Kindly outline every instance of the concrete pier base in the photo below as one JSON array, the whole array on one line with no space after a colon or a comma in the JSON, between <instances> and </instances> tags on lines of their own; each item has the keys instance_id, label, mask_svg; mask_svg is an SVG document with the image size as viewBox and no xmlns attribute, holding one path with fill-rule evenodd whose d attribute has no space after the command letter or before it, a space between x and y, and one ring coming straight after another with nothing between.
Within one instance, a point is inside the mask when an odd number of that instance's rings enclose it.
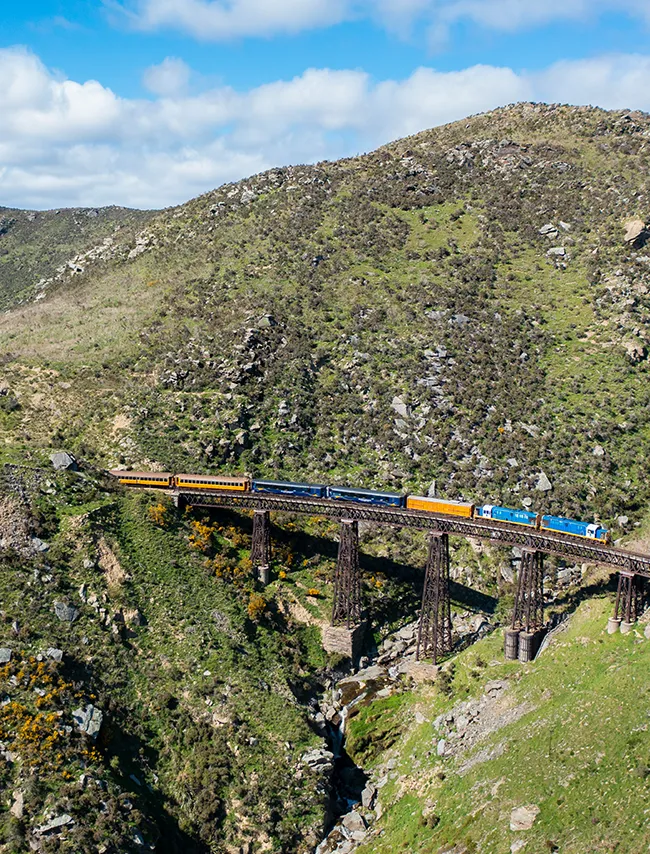
<instances>
[{"instance_id":1,"label":"concrete pier base","mask_svg":"<svg viewBox=\"0 0 650 854\"><path fill-rule=\"evenodd\" d=\"M519 630L513 629L506 629L504 635L504 654L506 660L518 660L519 644Z\"/></svg>"},{"instance_id":2,"label":"concrete pier base","mask_svg":"<svg viewBox=\"0 0 650 854\"><path fill-rule=\"evenodd\" d=\"M361 654L367 624L363 622L349 629L344 626L328 626L323 628L322 633L322 644L326 652L339 654L351 658L353 662L358 660Z\"/></svg>"},{"instance_id":3,"label":"concrete pier base","mask_svg":"<svg viewBox=\"0 0 650 854\"><path fill-rule=\"evenodd\" d=\"M256 568L258 580L265 586L270 583L270 569L269 565L263 565Z\"/></svg>"},{"instance_id":4,"label":"concrete pier base","mask_svg":"<svg viewBox=\"0 0 650 854\"><path fill-rule=\"evenodd\" d=\"M622 634L626 634L630 632L635 624L632 622L622 621L620 625L620 630Z\"/></svg>"},{"instance_id":5,"label":"concrete pier base","mask_svg":"<svg viewBox=\"0 0 650 854\"><path fill-rule=\"evenodd\" d=\"M621 624L621 620L613 617L608 619L607 630L608 634L613 634L619 631Z\"/></svg>"}]
</instances>

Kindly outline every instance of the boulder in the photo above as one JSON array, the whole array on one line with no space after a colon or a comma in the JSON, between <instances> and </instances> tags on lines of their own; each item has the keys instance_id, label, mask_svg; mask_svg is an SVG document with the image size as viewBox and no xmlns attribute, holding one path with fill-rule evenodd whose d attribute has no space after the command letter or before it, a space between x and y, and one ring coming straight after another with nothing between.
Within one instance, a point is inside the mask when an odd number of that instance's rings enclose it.
<instances>
[{"instance_id":1,"label":"boulder","mask_svg":"<svg viewBox=\"0 0 650 854\"><path fill-rule=\"evenodd\" d=\"M510 827L511 831L518 831L531 829L541 809L535 804L513 808L511 812Z\"/></svg>"},{"instance_id":2,"label":"boulder","mask_svg":"<svg viewBox=\"0 0 650 854\"><path fill-rule=\"evenodd\" d=\"M377 792L377 788L370 783L368 783L361 793L361 798L362 806L367 809L371 809L373 806L376 798Z\"/></svg>"},{"instance_id":3,"label":"boulder","mask_svg":"<svg viewBox=\"0 0 650 854\"><path fill-rule=\"evenodd\" d=\"M12 657L12 650L8 648L0 648L0 664L6 664L10 662Z\"/></svg>"},{"instance_id":4,"label":"boulder","mask_svg":"<svg viewBox=\"0 0 650 854\"><path fill-rule=\"evenodd\" d=\"M342 820L342 824L348 831L352 832L359 831L364 832L368 826L361 814L358 811L354 810L353 811L345 815Z\"/></svg>"},{"instance_id":5,"label":"boulder","mask_svg":"<svg viewBox=\"0 0 650 854\"><path fill-rule=\"evenodd\" d=\"M391 404L391 408L399 415L405 418L410 417L411 413L410 408L401 397L395 396L392 400Z\"/></svg>"},{"instance_id":6,"label":"boulder","mask_svg":"<svg viewBox=\"0 0 650 854\"><path fill-rule=\"evenodd\" d=\"M503 691L507 689L509 683L505 680L491 680L486 683L484 690L485 694L492 696L496 696Z\"/></svg>"},{"instance_id":7,"label":"boulder","mask_svg":"<svg viewBox=\"0 0 650 854\"><path fill-rule=\"evenodd\" d=\"M103 713L96 707L89 703L85 709L80 708L72 712L74 722L79 730L94 739L98 736L103 720Z\"/></svg>"},{"instance_id":8,"label":"boulder","mask_svg":"<svg viewBox=\"0 0 650 854\"><path fill-rule=\"evenodd\" d=\"M543 471L539 473L538 480L536 487L537 491L546 492L552 490L552 485L549 479Z\"/></svg>"},{"instance_id":9,"label":"boulder","mask_svg":"<svg viewBox=\"0 0 650 854\"><path fill-rule=\"evenodd\" d=\"M546 252L547 256L552 257L566 257L566 251L564 247L560 246L552 247Z\"/></svg>"},{"instance_id":10,"label":"boulder","mask_svg":"<svg viewBox=\"0 0 650 854\"><path fill-rule=\"evenodd\" d=\"M592 452L594 456L598 457L602 457L605 455L605 451L603 447L599 445L596 445L593 450Z\"/></svg>"},{"instance_id":11,"label":"boulder","mask_svg":"<svg viewBox=\"0 0 650 854\"><path fill-rule=\"evenodd\" d=\"M71 605L61 602L55 602L54 609L55 614L60 621L72 623L76 620L79 614L78 609Z\"/></svg>"},{"instance_id":12,"label":"boulder","mask_svg":"<svg viewBox=\"0 0 650 854\"><path fill-rule=\"evenodd\" d=\"M72 816L64 814L55 818L54 818L45 824L34 829L34 833L39 835L51 832L59 829L73 822Z\"/></svg>"},{"instance_id":13,"label":"boulder","mask_svg":"<svg viewBox=\"0 0 650 854\"><path fill-rule=\"evenodd\" d=\"M559 233L558 229L555 225L551 223L547 223L540 228L538 233L543 236L546 236L551 238L556 237Z\"/></svg>"},{"instance_id":14,"label":"boulder","mask_svg":"<svg viewBox=\"0 0 650 854\"><path fill-rule=\"evenodd\" d=\"M646 350L644 344L637 339L635 340L627 341L623 343L628 359L634 364L638 363L644 360L646 356Z\"/></svg>"},{"instance_id":15,"label":"boulder","mask_svg":"<svg viewBox=\"0 0 650 854\"><path fill-rule=\"evenodd\" d=\"M637 219L628 221L625 225L626 230L625 237L625 242L633 244L642 239L646 233L646 226L643 220Z\"/></svg>"},{"instance_id":16,"label":"boulder","mask_svg":"<svg viewBox=\"0 0 650 854\"><path fill-rule=\"evenodd\" d=\"M74 456L66 452L59 452L51 455L50 459L54 468L57 470L66 470L77 471L78 467L77 462Z\"/></svg>"},{"instance_id":17,"label":"boulder","mask_svg":"<svg viewBox=\"0 0 650 854\"><path fill-rule=\"evenodd\" d=\"M334 766L334 754L329 750L321 748L315 748L305 753L300 760L314 770L324 773L328 773L332 771Z\"/></svg>"},{"instance_id":18,"label":"boulder","mask_svg":"<svg viewBox=\"0 0 650 854\"><path fill-rule=\"evenodd\" d=\"M63 652L61 649L53 648L48 648L45 653L46 657L57 662L62 662Z\"/></svg>"},{"instance_id":19,"label":"boulder","mask_svg":"<svg viewBox=\"0 0 650 854\"><path fill-rule=\"evenodd\" d=\"M24 793L18 790L13 792L13 796L14 800L10 809L10 812L15 818L20 819L23 817L24 807Z\"/></svg>"}]
</instances>

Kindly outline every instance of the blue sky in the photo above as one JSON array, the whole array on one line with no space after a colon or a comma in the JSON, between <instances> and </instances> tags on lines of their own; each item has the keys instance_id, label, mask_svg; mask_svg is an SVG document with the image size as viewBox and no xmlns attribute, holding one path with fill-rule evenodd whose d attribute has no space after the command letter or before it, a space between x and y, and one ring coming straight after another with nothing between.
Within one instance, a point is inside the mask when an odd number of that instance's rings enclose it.
<instances>
[{"instance_id":1,"label":"blue sky","mask_svg":"<svg viewBox=\"0 0 650 854\"><path fill-rule=\"evenodd\" d=\"M623 14L618 0L404 0L27 0L5 5L0 12L0 205L38 208L112 203L154 208L177 203L220 184L277 165L357 154L403 135L517 100L547 100L650 109L647 80L650 69L650 0L627 0Z\"/></svg>"}]
</instances>

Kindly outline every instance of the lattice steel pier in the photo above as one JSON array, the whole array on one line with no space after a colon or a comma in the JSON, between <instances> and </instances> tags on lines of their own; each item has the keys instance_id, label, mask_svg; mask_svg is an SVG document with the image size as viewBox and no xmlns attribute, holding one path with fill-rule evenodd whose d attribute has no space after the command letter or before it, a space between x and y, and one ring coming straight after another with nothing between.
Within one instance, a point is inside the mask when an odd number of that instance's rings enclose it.
<instances>
[{"instance_id":1,"label":"lattice steel pier","mask_svg":"<svg viewBox=\"0 0 650 854\"><path fill-rule=\"evenodd\" d=\"M253 569L260 581L264 584L268 584L270 579L271 544L270 525L270 512L267 510L254 510L253 523L251 554L251 560L253 565Z\"/></svg>"},{"instance_id":2,"label":"lattice steel pier","mask_svg":"<svg viewBox=\"0 0 650 854\"><path fill-rule=\"evenodd\" d=\"M543 574L543 554L537 550L523 549L522 554L512 621L512 629L519 629L528 632L533 632L543 627L544 623Z\"/></svg>"},{"instance_id":3,"label":"lattice steel pier","mask_svg":"<svg viewBox=\"0 0 650 854\"><path fill-rule=\"evenodd\" d=\"M341 522L338 557L334 580L334 594L332 616L331 620L332 626L344 626L349 630L361 622L361 578L359 562L358 541L358 521L343 518Z\"/></svg>"},{"instance_id":4,"label":"lattice steel pier","mask_svg":"<svg viewBox=\"0 0 650 854\"><path fill-rule=\"evenodd\" d=\"M618 586L615 604L614 616L609 620L608 630L611 634L620 628L623 633L629 632L643 610L643 579L633 573L622 571L619 575Z\"/></svg>"},{"instance_id":5,"label":"lattice steel pier","mask_svg":"<svg viewBox=\"0 0 650 854\"><path fill-rule=\"evenodd\" d=\"M429 535L429 549L426 569L416 653L417 659L431 656L435 665L440 657L450 652L452 648L452 628L449 589L449 539L447 534L436 532Z\"/></svg>"}]
</instances>

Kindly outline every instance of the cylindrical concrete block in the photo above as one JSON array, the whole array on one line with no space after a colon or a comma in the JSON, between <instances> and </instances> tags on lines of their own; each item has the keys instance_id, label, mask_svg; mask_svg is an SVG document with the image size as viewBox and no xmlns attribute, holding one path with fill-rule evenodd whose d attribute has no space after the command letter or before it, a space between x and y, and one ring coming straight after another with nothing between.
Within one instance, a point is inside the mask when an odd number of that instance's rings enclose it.
<instances>
[{"instance_id":1,"label":"cylindrical concrete block","mask_svg":"<svg viewBox=\"0 0 650 854\"><path fill-rule=\"evenodd\" d=\"M518 660L519 642L519 630L507 629L504 634L504 652L506 660Z\"/></svg>"},{"instance_id":2,"label":"cylindrical concrete block","mask_svg":"<svg viewBox=\"0 0 650 854\"><path fill-rule=\"evenodd\" d=\"M518 660L524 663L532 661L534 659L535 651L535 633L521 631L519 635L519 641Z\"/></svg>"},{"instance_id":3,"label":"cylindrical concrete block","mask_svg":"<svg viewBox=\"0 0 650 854\"><path fill-rule=\"evenodd\" d=\"M608 619L607 630L608 634L613 634L618 632L621 624L621 620L612 617Z\"/></svg>"},{"instance_id":4,"label":"cylindrical concrete block","mask_svg":"<svg viewBox=\"0 0 650 854\"><path fill-rule=\"evenodd\" d=\"M622 621L620 626L620 630L622 634L625 634L629 633L632 629L634 624L631 622Z\"/></svg>"},{"instance_id":5,"label":"cylindrical concrete block","mask_svg":"<svg viewBox=\"0 0 650 854\"><path fill-rule=\"evenodd\" d=\"M258 579L262 584L266 586L270 583L270 567L267 565L257 567Z\"/></svg>"}]
</instances>

